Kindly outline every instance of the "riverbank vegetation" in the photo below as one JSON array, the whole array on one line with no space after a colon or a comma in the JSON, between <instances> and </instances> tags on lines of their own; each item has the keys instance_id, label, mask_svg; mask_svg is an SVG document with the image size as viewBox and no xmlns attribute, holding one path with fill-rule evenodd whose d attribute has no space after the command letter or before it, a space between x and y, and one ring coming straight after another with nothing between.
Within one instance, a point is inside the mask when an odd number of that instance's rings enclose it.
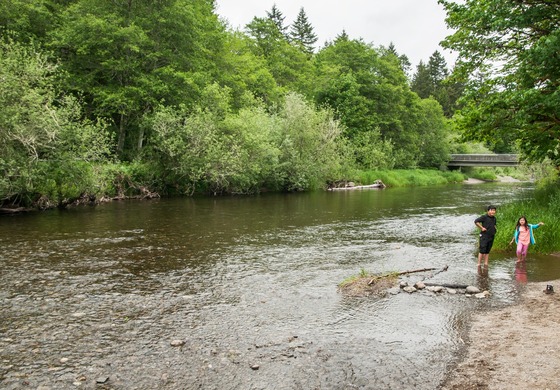
<instances>
[{"instance_id":1,"label":"riverbank vegetation","mask_svg":"<svg viewBox=\"0 0 560 390\"><path fill-rule=\"evenodd\" d=\"M0 206L63 206L79 200L148 195L251 194L266 191L304 191L324 188L331 182L352 180L355 171L436 168L446 164L452 142L450 121L461 84L443 83L449 74L444 58L437 52L412 75L410 61L393 46L377 46L342 32L333 40L318 48L313 28L302 8L291 26L284 23L285 16L274 5L265 17L256 17L241 30L234 30L216 16L214 1L195 0L115 2L80 0L69 2L16 0L0 6Z\"/></svg>"},{"instance_id":2,"label":"riverbank vegetation","mask_svg":"<svg viewBox=\"0 0 560 390\"><path fill-rule=\"evenodd\" d=\"M544 179L542 180L532 196L518 201L507 203L499 207L499 228L495 240L495 245L497 250L514 250L509 243L512 237L518 220L521 216L525 216L529 224L545 223L540 228L534 231L536 244L530 247L531 252L547 254L554 253L560 253L560 189L557 176L551 176L548 180Z\"/></svg>"},{"instance_id":3,"label":"riverbank vegetation","mask_svg":"<svg viewBox=\"0 0 560 390\"><path fill-rule=\"evenodd\" d=\"M544 2L527 4L510 1L488 8L474 4L460 5L441 0L448 14L447 23L457 31L446 40L445 46L460 53L457 66L451 71L439 51L413 69L407 57L393 45L377 46L343 32L321 47L303 8L290 26L276 6L237 31L216 15L214 1L196 0L109 2L99 0L43 1L14 0L0 5L0 207L62 207L75 202L95 202L102 198L143 197L204 194L252 194L264 191L305 191L326 188L330 182L355 181L365 185L379 179L389 185L427 185L460 180L461 173L436 171L447 164L450 153L465 150L467 141L478 142L492 152L520 152L523 159L535 163L547 157L559 166L558 61L552 61L558 30L558 10ZM521 42L508 34L511 25L520 22L529 33ZM533 9L513 19L486 11L503 8L519 14L517 7ZM496 77L485 64L502 63L501 58L509 59Z\"/></svg>"}]
</instances>

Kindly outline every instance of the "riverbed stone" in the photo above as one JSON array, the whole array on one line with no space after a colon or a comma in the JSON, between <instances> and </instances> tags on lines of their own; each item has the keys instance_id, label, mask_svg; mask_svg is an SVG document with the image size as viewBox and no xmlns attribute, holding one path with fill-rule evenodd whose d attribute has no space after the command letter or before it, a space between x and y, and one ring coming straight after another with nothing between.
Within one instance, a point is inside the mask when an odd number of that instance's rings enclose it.
<instances>
[{"instance_id":1,"label":"riverbed stone","mask_svg":"<svg viewBox=\"0 0 560 390\"><path fill-rule=\"evenodd\" d=\"M426 287L424 283L425 282L420 281L416 283L415 286L418 290L421 290L425 288Z\"/></svg>"},{"instance_id":2,"label":"riverbed stone","mask_svg":"<svg viewBox=\"0 0 560 390\"><path fill-rule=\"evenodd\" d=\"M184 340L180 340L176 339L177 340L172 340L170 343L170 345L175 347L182 346L186 343L185 342Z\"/></svg>"},{"instance_id":3,"label":"riverbed stone","mask_svg":"<svg viewBox=\"0 0 560 390\"><path fill-rule=\"evenodd\" d=\"M481 292L480 289L474 286L467 286L465 292L468 294L477 294Z\"/></svg>"},{"instance_id":4,"label":"riverbed stone","mask_svg":"<svg viewBox=\"0 0 560 390\"><path fill-rule=\"evenodd\" d=\"M409 293L412 293L417 291L417 289L413 286L407 286L403 288L403 290Z\"/></svg>"},{"instance_id":5,"label":"riverbed stone","mask_svg":"<svg viewBox=\"0 0 560 390\"><path fill-rule=\"evenodd\" d=\"M96 383L101 384L102 384L106 383L109 379L109 377L107 376L101 376L96 379Z\"/></svg>"},{"instance_id":6,"label":"riverbed stone","mask_svg":"<svg viewBox=\"0 0 560 390\"><path fill-rule=\"evenodd\" d=\"M441 286L428 286L427 285L426 290L436 293L442 292L444 288Z\"/></svg>"},{"instance_id":7,"label":"riverbed stone","mask_svg":"<svg viewBox=\"0 0 560 390\"><path fill-rule=\"evenodd\" d=\"M475 297L481 299L486 298L491 294L486 290L482 292L474 295Z\"/></svg>"}]
</instances>

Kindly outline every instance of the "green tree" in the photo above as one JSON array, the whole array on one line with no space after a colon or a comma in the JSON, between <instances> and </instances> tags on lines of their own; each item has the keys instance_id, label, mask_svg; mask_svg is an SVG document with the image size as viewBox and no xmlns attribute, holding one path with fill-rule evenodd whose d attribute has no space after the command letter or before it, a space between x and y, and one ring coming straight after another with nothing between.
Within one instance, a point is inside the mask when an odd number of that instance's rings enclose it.
<instances>
[{"instance_id":1,"label":"green tree","mask_svg":"<svg viewBox=\"0 0 560 390\"><path fill-rule=\"evenodd\" d=\"M85 96L94 116L108 117L117 136L117 149L122 158L133 158L142 147L146 137L141 126L142 117L162 101L172 104L184 104L193 106L200 96L200 92L216 73L215 59L216 53L222 53L223 28L214 12L213 2L202 0L165 0L161 1L135 0L124 2L109 2L102 0L79 0L69 5L61 17L61 26L53 32L51 45L60 57L68 76L64 80L66 89Z\"/></svg>"},{"instance_id":2,"label":"green tree","mask_svg":"<svg viewBox=\"0 0 560 390\"><path fill-rule=\"evenodd\" d=\"M307 103L301 95L291 93L286 96L285 102L277 114L279 131L278 146L280 150L278 174L282 189L289 191L296 191L323 188L327 182L338 179L341 174L341 168L344 164L340 151L341 126L333 117L332 113L328 109L316 110L311 104Z\"/></svg>"},{"instance_id":3,"label":"green tree","mask_svg":"<svg viewBox=\"0 0 560 390\"><path fill-rule=\"evenodd\" d=\"M387 47L386 51L391 54L395 56L399 61L402 69L404 73L408 75L411 69L411 64L409 59L406 55L402 54L402 55L397 52L395 45L391 42L389 46Z\"/></svg>"},{"instance_id":4,"label":"green tree","mask_svg":"<svg viewBox=\"0 0 560 390\"><path fill-rule=\"evenodd\" d=\"M277 84L287 90L295 91L306 94L309 88L309 84L313 84L312 75L312 68L308 56L297 47L290 43L280 32L273 21L267 18L255 18L246 27L247 34L253 39L254 55L264 57L267 62L267 67L274 77Z\"/></svg>"},{"instance_id":5,"label":"green tree","mask_svg":"<svg viewBox=\"0 0 560 390\"><path fill-rule=\"evenodd\" d=\"M302 7L299 12L297 16L295 21L291 24L289 35L292 43L296 44L299 47L306 53L310 55L314 52L314 46L318 39L317 35L314 33L314 29L309 21L305 12L304 8Z\"/></svg>"},{"instance_id":6,"label":"green tree","mask_svg":"<svg viewBox=\"0 0 560 390\"><path fill-rule=\"evenodd\" d=\"M235 111L245 107L252 106L255 98L260 100L268 106L276 105L280 103L282 93L282 89L277 83L274 76L269 68L267 60L264 56L256 54L254 43L246 34L238 31L228 33L224 40L224 55L217 58L218 75L216 81L225 86L229 87L231 91L231 108Z\"/></svg>"},{"instance_id":7,"label":"green tree","mask_svg":"<svg viewBox=\"0 0 560 390\"><path fill-rule=\"evenodd\" d=\"M65 96L56 86L57 66L49 62L47 55L35 43L24 44L18 43L8 38L5 42L0 42L0 132L0 204L9 201L20 204L29 205L40 196L45 196L49 201L61 206L70 199L77 198L84 192L95 193L96 179L94 173L95 165L105 161L110 157L110 141L103 125L85 120L79 102L71 96Z\"/></svg>"},{"instance_id":8,"label":"green tree","mask_svg":"<svg viewBox=\"0 0 560 390\"><path fill-rule=\"evenodd\" d=\"M432 97L439 102L443 109L445 117L451 117L454 113L456 109L458 99L462 92L462 84L450 77L446 62L443 56L436 50L430 57L427 64L421 61L418 65L416 72L413 76L411 85L411 89L415 92L422 98Z\"/></svg>"},{"instance_id":9,"label":"green tree","mask_svg":"<svg viewBox=\"0 0 560 390\"><path fill-rule=\"evenodd\" d=\"M63 8L63 4L59 1L53 0L9 0L0 2L0 30L10 31L12 36L17 36L18 40L29 42L32 38L36 41L44 41L47 35L56 25L59 21L60 13Z\"/></svg>"},{"instance_id":10,"label":"green tree","mask_svg":"<svg viewBox=\"0 0 560 390\"><path fill-rule=\"evenodd\" d=\"M366 169L384 167L410 168L423 164L430 159L421 153L422 136L428 135L425 128L427 110L433 111L431 106L422 104L417 95L411 91L399 57L389 50L383 49L376 49L360 40L350 40L340 36L334 42L327 45L316 55L317 77L315 98L318 104L327 105L332 108L345 127L345 135L354 147L356 163L359 167ZM438 138L439 142L446 143L446 138ZM438 150L434 145L430 150Z\"/></svg>"},{"instance_id":11,"label":"green tree","mask_svg":"<svg viewBox=\"0 0 560 390\"><path fill-rule=\"evenodd\" d=\"M416 72L413 77L411 84L411 89L421 98L425 99L435 95L435 86L432 79L430 70L428 66L422 61L420 61L416 68Z\"/></svg>"},{"instance_id":12,"label":"green tree","mask_svg":"<svg viewBox=\"0 0 560 390\"><path fill-rule=\"evenodd\" d=\"M158 141L152 144L151 164L158 165L163 173L163 179L166 185L182 193L204 192L209 193L256 193L263 188L292 191L305 190L322 187L327 181L336 179L340 174L342 163L338 144L340 132L339 125L327 110L316 110L299 95L291 93L287 95L276 113L268 113L262 105L245 108L236 113L226 110L215 111L207 109L199 109L193 113L180 108L160 107L153 116L151 125Z\"/></svg>"},{"instance_id":13,"label":"green tree","mask_svg":"<svg viewBox=\"0 0 560 390\"><path fill-rule=\"evenodd\" d=\"M274 3L270 11L267 11L267 16L270 20L274 22L274 23L278 29L278 30L285 38L289 38L287 33L289 27L284 24L285 17L282 13L277 7Z\"/></svg>"},{"instance_id":14,"label":"green tree","mask_svg":"<svg viewBox=\"0 0 560 390\"><path fill-rule=\"evenodd\" d=\"M455 71L460 80L465 82L464 106L457 117L465 139L485 141L490 144L497 139L514 139L523 156L531 160L540 161L547 157L560 166L560 8L557 2L545 0L505 0L469 1L462 3L440 0L447 12L447 25L456 32L446 38L443 45L458 52L459 56Z\"/></svg>"}]
</instances>

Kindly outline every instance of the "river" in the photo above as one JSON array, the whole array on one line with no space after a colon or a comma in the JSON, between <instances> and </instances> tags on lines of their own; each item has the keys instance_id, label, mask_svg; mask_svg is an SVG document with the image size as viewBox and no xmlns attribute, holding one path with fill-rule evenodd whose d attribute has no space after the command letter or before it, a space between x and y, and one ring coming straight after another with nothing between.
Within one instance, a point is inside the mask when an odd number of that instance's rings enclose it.
<instances>
[{"instance_id":1,"label":"river","mask_svg":"<svg viewBox=\"0 0 560 390\"><path fill-rule=\"evenodd\" d=\"M531 192L528 186L517 184L461 184L431 187L207 198L163 199L148 201L119 201L97 206L0 217L0 387L4 389L373 389L436 389L461 354L469 318L474 311L513 303L525 281L560 278L560 272L546 256L529 255L526 273L521 279L514 272L515 254L491 253L489 275L479 275L476 269L477 239L472 221L491 203L498 205ZM484 300L457 294L422 292L411 294L396 291L384 297L359 298L343 296L337 289L339 282L364 270L377 273L434 267L439 269L448 264L449 269L436 275L430 282L469 284L488 290L492 295ZM411 282L430 275L411 274L400 279Z\"/></svg>"}]
</instances>

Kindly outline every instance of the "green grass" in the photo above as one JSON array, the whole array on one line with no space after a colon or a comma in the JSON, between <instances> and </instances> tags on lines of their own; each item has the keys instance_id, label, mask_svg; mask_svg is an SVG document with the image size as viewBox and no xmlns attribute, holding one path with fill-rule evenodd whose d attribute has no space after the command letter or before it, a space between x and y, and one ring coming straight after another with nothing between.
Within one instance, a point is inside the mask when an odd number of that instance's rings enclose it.
<instances>
[{"instance_id":1,"label":"green grass","mask_svg":"<svg viewBox=\"0 0 560 390\"><path fill-rule=\"evenodd\" d=\"M389 187L424 186L463 182L467 177L459 171L446 171L422 169L414 169L410 170L400 169L395 170L371 170L358 172L354 181L361 183L363 185L373 184L376 180L380 180Z\"/></svg>"},{"instance_id":2,"label":"green grass","mask_svg":"<svg viewBox=\"0 0 560 390\"><path fill-rule=\"evenodd\" d=\"M530 224L535 224L539 222L544 222L544 225L535 230L534 233L536 244L531 246L530 251L537 253L549 254L556 252L560 252L560 189L558 184L549 184L547 187L536 190L534 198L510 203L504 205L499 208L497 213L498 223L498 232L497 232L494 245L497 250L507 250L509 242L513 236L514 231L518 218L524 215Z\"/></svg>"}]
</instances>

